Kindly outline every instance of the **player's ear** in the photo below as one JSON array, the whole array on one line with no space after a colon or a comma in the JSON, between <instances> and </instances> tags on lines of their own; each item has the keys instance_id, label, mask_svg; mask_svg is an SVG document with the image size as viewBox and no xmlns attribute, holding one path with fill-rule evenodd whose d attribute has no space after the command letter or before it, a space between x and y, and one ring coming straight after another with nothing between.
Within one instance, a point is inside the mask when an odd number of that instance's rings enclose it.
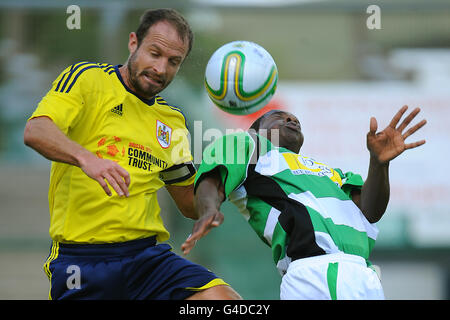
<instances>
[{"instance_id":1,"label":"player's ear","mask_svg":"<svg viewBox=\"0 0 450 320\"><path fill-rule=\"evenodd\" d=\"M137 50L138 46L138 41L137 36L135 32L131 32L129 36L128 48L130 53L131 54L132 54Z\"/></svg>"}]
</instances>

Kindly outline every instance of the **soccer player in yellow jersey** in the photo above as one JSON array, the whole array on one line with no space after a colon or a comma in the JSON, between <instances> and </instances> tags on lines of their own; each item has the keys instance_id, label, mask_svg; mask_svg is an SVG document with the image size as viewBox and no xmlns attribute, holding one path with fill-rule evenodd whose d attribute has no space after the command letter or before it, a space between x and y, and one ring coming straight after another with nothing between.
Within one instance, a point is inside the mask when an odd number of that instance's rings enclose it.
<instances>
[{"instance_id":1,"label":"soccer player in yellow jersey","mask_svg":"<svg viewBox=\"0 0 450 320\"><path fill-rule=\"evenodd\" d=\"M197 219L193 206L193 184L196 172L189 148L185 118L179 108L170 105L157 94L170 84L192 47L193 35L188 24L180 14L171 9L147 10L142 17L137 31L130 34L128 45L130 55L125 65L114 66L104 63L79 62L65 69L53 83L52 88L41 101L25 126L24 143L52 161L49 192L51 251L44 268L50 280L50 299L240 299L239 295L221 279L208 270L173 253L169 245L161 243L170 237L162 222L156 191L165 186L184 216Z\"/></svg>"}]
</instances>

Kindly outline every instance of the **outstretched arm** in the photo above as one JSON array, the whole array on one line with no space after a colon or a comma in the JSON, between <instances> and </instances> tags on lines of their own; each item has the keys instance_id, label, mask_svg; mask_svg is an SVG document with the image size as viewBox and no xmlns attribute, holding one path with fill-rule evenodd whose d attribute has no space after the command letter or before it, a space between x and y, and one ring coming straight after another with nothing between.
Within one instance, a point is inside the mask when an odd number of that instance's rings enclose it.
<instances>
[{"instance_id":1,"label":"outstretched arm","mask_svg":"<svg viewBox=\"0 0 450 320\"><path fill-rule=\"evenodd\" d=\"M202 179L197 188L194 199L194 207L199 219L194 225L192 233L181 246L181 248L184 254L188 254L195 245L197 240L207 235L212 228L217 227L223 222L224 218L223 214L219 210L221 205L225 199L225 194L223 185L218 170L216 169Z\"/></svg>"},{"instance_id":2,"label":"outstretched arm","mask_svg":"<svg viewBox=\"0 0 450 320\"><path fill-rule=\"evenodd\" d=\"M389 180L389 165L390 161L409 149L415 148L424 144L426 140L422 140L411 143L405 143L406 139L426 124L426 120L421 121L404 132L406 128L417 115L420 111L420 107L415 109L398 125L402 117L408 108L407 106L403 106L393 118L388 126L381 132L376 133L378 126L377 121L373 116L370 120L370 129L367 135L367 147L370 153L370 158L368 174L367 178L362 188L359 203L359 207L370 223L378 222L383 215L387 207L390 193Z\"/></svg>"}]
</instances>

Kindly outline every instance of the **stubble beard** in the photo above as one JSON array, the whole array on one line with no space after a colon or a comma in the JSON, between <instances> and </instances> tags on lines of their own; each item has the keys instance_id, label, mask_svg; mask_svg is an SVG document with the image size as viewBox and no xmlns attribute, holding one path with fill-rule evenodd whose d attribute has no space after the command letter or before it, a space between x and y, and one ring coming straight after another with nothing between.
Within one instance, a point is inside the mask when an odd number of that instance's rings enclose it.
<instances>
[{"instance_id":1,"label":"stubble beard","mask_svg":"<svg viewBox=\"0 0 450 320\"><path fill-rule=\"evenodd\" d=\"M127 63L128 77L128 79L132 90L140 96L150 100L152 98L162 90L159 90L153 89L149 84L148 89L143 88L143 87L139 81L139 78L140 74L137 69L135 59L136 61L136 52L130 56Z\"/></svg>"}]
</instances>

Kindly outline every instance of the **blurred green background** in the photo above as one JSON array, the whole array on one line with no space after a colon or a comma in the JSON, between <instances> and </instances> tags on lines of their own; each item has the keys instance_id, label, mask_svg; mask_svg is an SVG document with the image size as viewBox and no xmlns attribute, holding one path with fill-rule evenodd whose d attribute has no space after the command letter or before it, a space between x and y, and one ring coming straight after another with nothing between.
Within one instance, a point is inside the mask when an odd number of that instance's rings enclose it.
<instances>
[{"instance_id":1,"label":"blurred green background","mask_svg":"<svg viewBox=\"0 0 450 320\"><path fill-rule=\"evenodd\" d=\"M47 299L49 286L42 268L50 248L47 194L50 163L23 144L23 131L26 121L59 73L68 65L83 60L123 64L128 56L127 42L129 33L137 28L139 18L146 8L174 7L188 19L195 33L194 47L175 80L162 95L167 101L184 109L190 129L196 121L203 120L203 128L226 128L227 124L220 113L212 113L203 88L203 73L209 57L220 46L232 40L252 40L267 49L277 62L281 91L284 83L304 83L309 84L388 81L394 79L411 80L414 75L407 73L384 72L382 59L397 48L450 49L450 0L346 1L188 1L121 1L1 0L0 5L0 274L0 299ZM448 232L434 240L417 245L412 240L414 233L407 215L398 214L380 224L380 236L372 257L373 262L381 266L383 283L388 299L450 299L450 246ZM209 268L225 279L246 299L279 299L279 286L281 279L272 261L270 249L261 242L234 207L228 202L221 207L225 215L225 223L199 242L188 258ZM178 254L181 244L191 231L193 222L182 217L164 189L159 195L165 223L172 236L169 242ZM369 14L365 11L371 3L381 7L381 30L369 30L365 24ZM81 30L69 30L66 25L68 5L77 4L81 10ZM450 226L449 212L444 210L442 224ZM449 65L440 71L450 74Z\"/></svg>"}]
</instances>

